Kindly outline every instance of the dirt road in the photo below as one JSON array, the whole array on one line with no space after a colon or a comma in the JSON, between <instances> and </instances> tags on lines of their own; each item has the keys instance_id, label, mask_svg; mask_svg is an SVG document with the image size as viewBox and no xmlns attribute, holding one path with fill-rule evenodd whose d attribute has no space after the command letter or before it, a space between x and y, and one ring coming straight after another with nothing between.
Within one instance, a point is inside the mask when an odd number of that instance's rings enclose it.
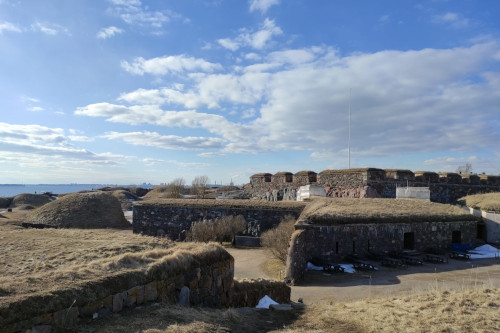
<instances>
[{"instance_id":1,"label":"dirt road","mask_svg":"<svg viewBox=\"0 0 500 333\"><path fill-rule=\"evenodd\" d=\"M301 285L292 287L292 300L302 299L307 303L325 303L356 300L368 298L391 296L398 297L429 290L462 289L476 286L495 287L500 287L500 259L480 259L467 261L455 260L450 259L448 263L440 264L427 264L420 266L410 266L407 270L381 267L377 271L365 272L358 272L353 274L343 273L328 274L321 271L311 271L306 273L304 281ZM234 249L228 249L235 259L235 277L242 278L269 278L259 266L270 257L264 249Z\"/></svg>"}]
</instances>

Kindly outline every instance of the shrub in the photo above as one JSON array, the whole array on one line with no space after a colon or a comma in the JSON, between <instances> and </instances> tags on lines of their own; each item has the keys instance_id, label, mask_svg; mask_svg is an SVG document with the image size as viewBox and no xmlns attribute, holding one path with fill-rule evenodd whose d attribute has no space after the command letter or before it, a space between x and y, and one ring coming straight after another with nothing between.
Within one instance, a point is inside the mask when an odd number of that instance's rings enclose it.
<instances>
[{"instance_id":1,"label":"shrub","mask_svg":"<svg viewBox=\"0 0 500 333\"><path fill-rule=\"evenodd\" d=\"M214 241L222 242L225 241L232 241L235 235L242 232L246 229L246 222L242 214L237 216L227 216L219 219L202 221L193 223L187 234L187 240L203 242Z\"/></svg>"},{"instance_id":2,"label":"shrub","mask_svg":"<svg viewBox=\"0 0 500 333\"><path fill-rule=\"evenodd\" d=\"M261 242L262 246L268 248L271 252L274 257L285 263L287 258L288 248L291 236L294 231L295 218L289 215L284 217L276 228L267 231L262 234L261 238Z\"/></svg>"},{"instance_id":3,"label":"shrub","mask_svg":"<svg viewBox=\"0 0 500 333\"><path fill-rule=\"evenodd\" d=\"M196 176L192 182L191 191L191 193L195 195L199 198L204 198L206 193L207 187L208 182L209 180L207 176Z\"/></svg>"}]
</instances>

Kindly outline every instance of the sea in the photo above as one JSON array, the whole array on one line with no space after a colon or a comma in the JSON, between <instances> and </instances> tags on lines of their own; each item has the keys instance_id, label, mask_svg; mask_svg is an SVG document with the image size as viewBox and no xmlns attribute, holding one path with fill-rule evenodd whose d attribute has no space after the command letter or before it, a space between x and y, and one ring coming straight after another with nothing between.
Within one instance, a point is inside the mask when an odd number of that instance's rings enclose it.
<instances>
[{"instance_id":1,"label":"sea","mask_svg":"<svg viewBox=\"0 0 500 333\"><path fill-rule=\"evenodd\" d=\"M126 187L134 185L98 184L0 184L0 197L12 197L24 193L37 194L41 194L47 192L54 194L62 194L76 192L84 190L93 190L104 187ZM142 184L137 186L148 188L152 187L154 185L148 184Z\"/></svg>"}]
</instances>

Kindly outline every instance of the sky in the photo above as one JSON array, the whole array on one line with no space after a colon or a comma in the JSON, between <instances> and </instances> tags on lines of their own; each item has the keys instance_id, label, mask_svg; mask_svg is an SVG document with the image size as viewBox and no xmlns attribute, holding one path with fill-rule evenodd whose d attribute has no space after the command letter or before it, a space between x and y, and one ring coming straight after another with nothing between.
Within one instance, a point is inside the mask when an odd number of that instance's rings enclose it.
<instances>
[{"instance_id":1,"label":"sky","mask_svg":"<svg viewBox=\"0 0 500 333\"><path fill-rule=\"evenodd\" d=\"M370 167L408 169L415 171L455 172L457 167L470 162L473 172L500 175L500 1L494 0L356 0L43 0L0 0L0 183L44 183L161 184L182 176L189 185L195 176L207 175L211 183L248 183L250 175L262 172L297 171Z\"/></svg>"}]
</instances>

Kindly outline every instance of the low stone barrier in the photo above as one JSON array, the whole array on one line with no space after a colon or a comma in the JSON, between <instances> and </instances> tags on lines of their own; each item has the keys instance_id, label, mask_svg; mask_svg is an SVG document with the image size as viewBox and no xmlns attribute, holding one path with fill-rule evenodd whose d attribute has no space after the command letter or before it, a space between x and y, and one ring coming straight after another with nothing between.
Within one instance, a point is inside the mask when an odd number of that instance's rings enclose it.
<instances>
[{"instance_id":1,"label":"low stone barrier","mask_svg":"<svg viewBox=\"0 0 500 333\"><path fill-rule=\"evenodd\" d=\"M260 247L261 245L261 238L259 237L239 236L235 236L234 243L235 247Z\"/></svg>"},{"instance_id":2,"label":"low stone barrier","mask_svg":"<svg viewBox=\"0 0 500 333\"><path fill-rule=\"evenodd\" d=\"M254 307L263 296L267 295L279 302L288 303L290 299L290 288L281 282L261 280L234 280L234 260L230 254L218 246L212 253L193 254L187 261L184 257L182 264L165 262L146 273L137 271L119 274L78 286L71 290L56 291L42 295L35 295L16 302L0 306L0 333L11 333L30 330L34 332L47 332L74 327L79 320L95 319L150 302L159 302L189 306L220 307Z\"/></svg>"}]
</instances>

